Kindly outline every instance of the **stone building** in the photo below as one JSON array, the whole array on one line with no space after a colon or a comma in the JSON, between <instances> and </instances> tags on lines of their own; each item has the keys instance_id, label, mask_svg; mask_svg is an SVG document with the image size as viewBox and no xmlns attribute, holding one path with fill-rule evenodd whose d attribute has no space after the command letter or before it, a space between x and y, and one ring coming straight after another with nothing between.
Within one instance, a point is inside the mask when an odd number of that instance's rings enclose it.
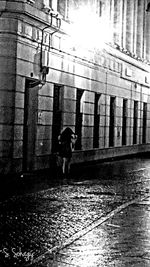
<instances>
[{"instance_id":1,"label":"stone building","mask_svg":"<svg viewBox=\"0 0 150 267\"><path fill-rule=\"evenodd\" d=\"M75 0L0 0L0 7L0 140L0 173L25 172L39 169L50 168L52 164L51 159L53 154L56 150L57 136L64 127L69 126L77 133L78 139L73 156L73 162L84 162L148 151L150 150L150 96L149 92L150 82L150 12L150 1L144 0Z\"/></svg>"}]
</instances>

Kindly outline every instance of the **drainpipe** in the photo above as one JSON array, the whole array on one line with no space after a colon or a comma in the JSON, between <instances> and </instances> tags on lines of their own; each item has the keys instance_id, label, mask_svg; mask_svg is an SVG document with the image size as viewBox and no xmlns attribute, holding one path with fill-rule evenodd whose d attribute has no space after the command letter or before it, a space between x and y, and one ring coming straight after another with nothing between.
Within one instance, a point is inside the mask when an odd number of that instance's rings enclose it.
<instances>
[{"instance_id":1,"label":"drainpipe","mask_svg":"<svg viewBox=\"0 0 150 267\"><path fill-rule=\"evenodd\" d=\"M60 14L56 14L56 15L52 12L51 14L50 12L51 22L50 20L50 25L48 25L42 29L42 34L41 45L40 60L40 71L42 74L42 82L45 83L46 81L46 75L47 75L49 71L49 67L45 66L42 65L43 57L42 50L43 52L43 47L44 35L44 31L52 26L52 22L53 18L55 18L57 23L57 29L55 30L51 33L50 34L51 36L50 41L51 43L52 36L54 34L59 31L59 30L61 26L61 19L59 15ZM50 45L49 49L50 47L51 49L51 44Z\"/></svg>"},{"instance_id":2,"label":"drainpipe","mask_svg":"<svg viewBox=\"0 0 150 267\"><path fill-rule=\"evenodd\" d=\"M40 80L34 81L36 82L31 82L29 85L30 88L32 88L38 85L44 85L46 82L46 76L49 72L49 67L45 66L42 65L43 57L42 50L43 52L43 47L44 43L43 45L44 37L44 31L52 26L52 19L55 18L56 18L57 24L57 29L55 30L51 33L50 34L52 38L52 35L56 33L60 29L61 25L61 19L59 14L54 14L53 11L50 14L51 20L49 25L45 26L42 30L41 46L40 53L40 71L42 75L42 79ZM51 42L51 38L50 37L50 42ZM51 45L50 43L50 48L51 46Z\"/></svg>"}]
</instances>

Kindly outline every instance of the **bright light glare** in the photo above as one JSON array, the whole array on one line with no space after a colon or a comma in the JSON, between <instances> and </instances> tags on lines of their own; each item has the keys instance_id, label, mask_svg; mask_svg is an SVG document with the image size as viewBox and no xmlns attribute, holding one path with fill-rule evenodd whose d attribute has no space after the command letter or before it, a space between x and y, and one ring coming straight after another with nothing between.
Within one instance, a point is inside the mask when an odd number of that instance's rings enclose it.
<instances>
[{"instance_id":1,"label":"bright light glare","mask_svg":"<svg viewBox=\"0 0 150 267\"><path fill-rule=\"evenodd\" d=\"M73 22L70 29L70 35L72 40L75 45L76 46L80 46L87 49L94 48L100 49L104 47L104 44L110 42L112 38L112 31L109 24L109 20L107 19L101 18L95 13L91 11L88 7L83 7L85 8L80 8L80 10L72 12L71 15L71 19Z\"/></svg>"}]
</instances>

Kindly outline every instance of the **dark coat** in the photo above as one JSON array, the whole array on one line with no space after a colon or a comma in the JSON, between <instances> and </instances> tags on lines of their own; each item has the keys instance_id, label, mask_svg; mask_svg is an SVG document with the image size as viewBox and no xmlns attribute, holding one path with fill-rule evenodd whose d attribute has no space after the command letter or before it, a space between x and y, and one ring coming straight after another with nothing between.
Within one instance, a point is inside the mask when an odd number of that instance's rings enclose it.
<instances>
[{"instance_id":1,"label":"dark coat","mask_svg":"<svg viewBox=\"0 0 150 267\"><path fill-rule=\"evenodd\" d=\"M62 157L71 158L72 156L72 143L71 138L72 140L72 135L74 135L74 133L68 126L61 134L59 140L60 138L59 143L59 155Z\"/></svg>"}]
</instances>

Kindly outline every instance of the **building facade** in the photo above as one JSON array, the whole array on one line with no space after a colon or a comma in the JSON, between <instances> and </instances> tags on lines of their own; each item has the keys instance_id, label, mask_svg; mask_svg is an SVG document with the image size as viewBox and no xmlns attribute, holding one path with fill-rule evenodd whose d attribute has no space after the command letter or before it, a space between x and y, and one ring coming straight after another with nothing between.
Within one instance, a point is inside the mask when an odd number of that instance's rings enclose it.
<instances>
[{"instance_id":1,"label":"building facade","mask_svg":"<svg viewBox=\"0 0 150 267\"><path fill-rule=\"evenodd\" d=\"M0 121L0 173L24 172L47 168L51 168L52 162L52 156L56 151L57 137L62 129L68 126L72 128L78 136L72 162L76 163L96 160L150 151L150 62L150 25L149 0L90 0L86 1L76 0L1 0L0 7L0 108L1 112Z\"/></svg>"}]
</instances>

